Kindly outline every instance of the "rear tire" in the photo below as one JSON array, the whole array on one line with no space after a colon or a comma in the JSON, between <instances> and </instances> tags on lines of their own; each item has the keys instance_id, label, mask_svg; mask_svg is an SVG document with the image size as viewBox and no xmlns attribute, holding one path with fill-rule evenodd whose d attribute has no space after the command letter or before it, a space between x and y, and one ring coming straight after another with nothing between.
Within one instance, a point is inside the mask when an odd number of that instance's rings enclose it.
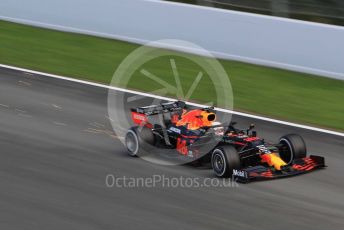
<instances>
[{"instance_id":1,"label":"rear tire","mask_svg":"<svg viewBox=\"0 0 344 230\"><path fill-rule=\"evenodd\" d=\"M240 159L237 150L232 146L219 146L213 150L211 160L211 164L216 176L221 177L231 177L233 173L233 169L240 169Z\"/></svg>"},{"instance_id":2,"label":"rear tire","mask_svg":"<svg viewBox=\"0 0 344 230\"><path fill-rule=\"evenodd\" d=\"M133 127L128 130L125 138L125 142L127 150L129 155L135 157L143 154L148 153L155 141L154 135L151 129L150 129L146 127Z\"/></svg>"},{"instance_id":3,"label":"rear tire","mask_svg":"<svg viewBox=\"0 0 344 230\"><path fill-rule=\"evenodd\" d=\"M289 134L282 137L281 137L279 142L283 147L282 146L282 151L280 153L280 157L289 165L292 163L294 159L298 159L306 157L307 153L306 145L303 139L300 135L294 134Z\"/></svg>"}]
</instances>

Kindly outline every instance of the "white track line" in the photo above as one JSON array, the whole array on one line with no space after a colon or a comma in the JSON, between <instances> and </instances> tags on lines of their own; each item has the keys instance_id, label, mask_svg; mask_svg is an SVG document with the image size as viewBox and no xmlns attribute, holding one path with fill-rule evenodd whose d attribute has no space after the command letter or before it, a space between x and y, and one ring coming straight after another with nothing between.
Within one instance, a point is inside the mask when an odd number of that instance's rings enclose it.
<instances>
[{"instance_id":1,"label":"white track line","mask_svg":"<svg viewBox=\"0 0 344 230\"><path fill-rule=\"evenodd\" d=\"M0 67L9 69L23 72L24 73L28 73L42 75L48 77L79 83L84 84L90 85L98 87L110 89L122 92L124 92L158 99L171 101L175 101L176 99L165 97L150 94L121 88L117 87L110 86L98 83L91 82L83 80L80 80L62 76L37 71L6 65L0 64ZM220 108L216 108L216 110L221 112L230 113L241 116L262 120L266 121L285 125L304 129L330 134L338 136L344 137L344 133L314 127L295 123L274 119L269 118L245 113ZM195 103L188 102L187 104L200 107L207 107L207 106Z\"/></svg>"},{"instance_id":2,"label":"white track line","mask_svg":"<svg viewBox=\"0 0 344 230\"><path fill-rule=\"evenodd\" d=\"M1 107L9 108L9 106L4 104L0 104L0 108Z\"/></svg>"},{"instance_id":3,"label":"white track line","mask_svg":"<svg viewBox=\"0 0 344 230\"><path fill-rule=\"evenodd\" d=\"M67 124L61 122L53 121L53 124L60 126L67 126Z\"/></svg>"}]
</instances>

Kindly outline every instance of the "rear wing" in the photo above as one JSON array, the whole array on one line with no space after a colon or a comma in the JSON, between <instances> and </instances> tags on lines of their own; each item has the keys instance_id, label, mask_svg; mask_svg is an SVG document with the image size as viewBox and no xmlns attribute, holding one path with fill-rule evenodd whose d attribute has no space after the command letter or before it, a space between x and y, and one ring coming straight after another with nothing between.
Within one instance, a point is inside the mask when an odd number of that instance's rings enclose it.
<instances>
[{"instance_id":1,"label":"rear wing","mask_svg":"<svg viewBox=\"0 0 344 230\"><path fill-rule=\"evenodd\" d=\"M154 105L142 107L135 108L130 110L134 113L144 114L142 115L149 116L159 114L161 114L171 112L182 111L186 106L185 102L179 101L173 101L175 102L170 102L162 103L158 105Z\"/></svg>"},{"instance_id":2,"label":"rear wing","mask_svg":"<svg viewBox=\"0 0 344 230\"><path fill-rule=\"evenodd\" d=\"M179 101L173 101L175 102L170 102L162 103L158 105L144 106L146 107L139 107L131 110L132 119L134 123L141 126L145 126L149 128L153 128L154 126L153 125L150 121L149 116L156 115L158 116L158 123L161 126L164 138L166 145L171 145L167 132L166 127L166 120L170 121L171 119L171 113L178 113L183 111L183 110L186 106L185 102ZM169 114L168 118L165 117Z\"/></svg>"}]
</instances>

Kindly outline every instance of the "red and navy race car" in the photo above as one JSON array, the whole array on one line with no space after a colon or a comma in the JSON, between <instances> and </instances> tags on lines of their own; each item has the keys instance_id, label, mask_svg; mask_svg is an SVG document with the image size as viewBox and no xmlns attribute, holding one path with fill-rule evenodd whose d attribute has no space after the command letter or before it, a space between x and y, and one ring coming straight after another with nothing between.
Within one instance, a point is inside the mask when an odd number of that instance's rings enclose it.
<instances>
[{"instance_id":1,"label":"red and navy race car","mask_svg":"<svg viewBox=\"0 0 344 230\"><path fill-rule=\"evenodd\" d=\"M131 110L132 119L135 125L129 129L126 135L125 140L126 145L129 155L134 156L138 156L145 152L150 154L155 151L166 149L175 151L183 158L193 161L210 163L216 176L221 177L231 177L241 182L247 182L256 180L269 179L292 176L301 174L325 167L324 157L311 155L307 156L306 146L302 137L296 134L289 134L280 138L277 144L268 143L263 139L257 136L257 132L253 131L254 125L245 130L237 129L234 121L227 124L220 123L216 121L216 111L212 108L198 108L188 109L185 103L181 101L163 103L158 105L135 108Z\"/></svg>"}]
</instances>

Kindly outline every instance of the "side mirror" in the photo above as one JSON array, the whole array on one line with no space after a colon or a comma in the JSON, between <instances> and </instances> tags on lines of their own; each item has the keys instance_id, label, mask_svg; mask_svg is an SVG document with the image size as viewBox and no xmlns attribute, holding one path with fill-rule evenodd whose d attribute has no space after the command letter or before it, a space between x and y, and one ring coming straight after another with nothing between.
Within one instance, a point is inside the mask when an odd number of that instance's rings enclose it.
<instances>
[{"instance_id":1,"label":"side mirror","mask_svg":"<svg viewBox=\"0 0 344 230\"><path fill-rule=\"evenodd\" d=\"M250 132L255 126L255 124L251 124L247 130L246 131L246 132L248 136Z\"/></svg>"}]
</instances>

